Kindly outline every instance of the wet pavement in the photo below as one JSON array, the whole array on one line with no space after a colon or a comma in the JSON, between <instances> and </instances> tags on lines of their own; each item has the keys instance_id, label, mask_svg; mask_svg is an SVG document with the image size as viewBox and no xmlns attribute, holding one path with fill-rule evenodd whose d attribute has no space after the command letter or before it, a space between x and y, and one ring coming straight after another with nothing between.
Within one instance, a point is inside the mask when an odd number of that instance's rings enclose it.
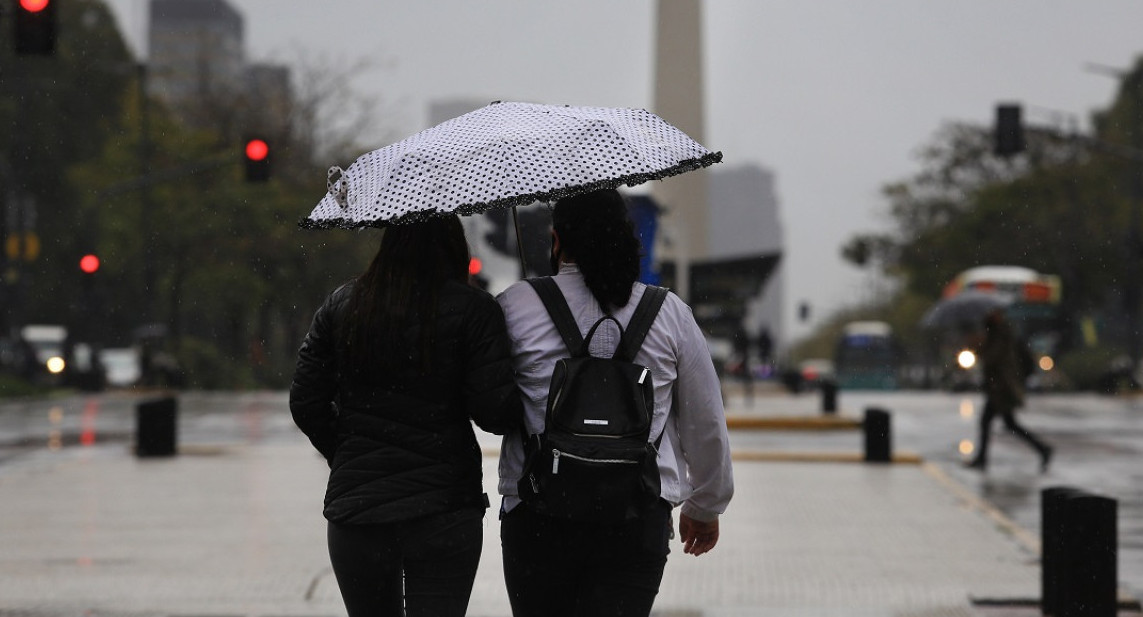
<instances>
[{"instance_id":1,"label":"wet pavement","mask_svg":"<svg viewBox=\"0 0 1143 617\"><path fill-rule=\"evenodd\" d=\"M867 407L883 408L892 412L894 449L914 452L1008 517L1038 544L1040 533L1040 490L1055 486L1073 487L1115 499L1118 507L1119 579L1137 597L1143 593L1143 398L1130 396L1116 397L1091 394L1031 394L1025 408L1018 412L1019 421L1056 448L1048 473L1040 473L1038 455L1006 430L998 419L994 424L989 468L985 474L962 466L969 455L960 451L977 440L981 395L920 392L841 392L838 402L841 417L860 417ZM842 433L828 434L737 433L737 444L768 450L840 450L861 448L860 438ZM820 401L813 393L786 398L786 406L758 398L754 407L731 402L732 413L772 413L780 406L799 414L820 413Z\"/></svg>"},{"instance_id":2,"label":"wet pavement","mask_svg":"<svg viewBox=\"0 0 1143 617\"><path fill-rule=\"evenodd\" d=\"M931 393L840 393L840 418L858 418L868 406L892 412L894 450L919 454L925 464L865 465L835 461L859 458L863 445L860 430L732 430L738 494L723 522L723 541L713 553L696 560L673 552L655 614L662 617L769 614L806 617L820 615L1010 616L1039 614L1028 606L1039 594L1038 538L1039 490L1045 486L1073 485L1119 499L1121 587L1130 598L1143 588L1139 459L1143 443L1143 407L1134 399L1079 396L1034 396L1022 420L1058 447L1052 470L1041 476L1035 456L997 427L993 467L984 475L961 468L960 443L974 439L979 397ZM131 456L136 404L157 392L0 403L0 571L0 617L72 615L344 615L328 567L319 507L326 469L290 422L283 393L179 393L179 457L143 461ZM819 418L821 401L813 394L758 393L751 404L731 390L727 405L732 422L744 418ZM500 579L495 517L486 518L486 545L470 615L508 615ZM496 439L484 437L486 485L494 478Z\"/></svg>"}]
</instances>

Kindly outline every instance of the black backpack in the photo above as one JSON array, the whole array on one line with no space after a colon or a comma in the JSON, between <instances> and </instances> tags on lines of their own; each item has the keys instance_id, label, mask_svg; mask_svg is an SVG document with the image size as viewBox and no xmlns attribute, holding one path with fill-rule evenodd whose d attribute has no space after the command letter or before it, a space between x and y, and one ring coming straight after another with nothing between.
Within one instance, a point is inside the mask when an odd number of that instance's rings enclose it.
<instances>
[{"instance_id":1,"label":"black backpack","mask_svg":"<svg viewBox=\"0 0 1143 617\"><path fill-rule=\"evenodd\" d=\"M666 296L666 288L648 286L626 329L609 313L596 322L585 337L580 336L578 326L557 284L549 277L528 280L540 297L572 356L556 361L548 396L544 433L526 437L524 473L517 486L520 498L536 513L573 520L616 522L638 517L659 499L660 491L657 451L662 435L651 444L650 434L654 405L653 381L650 368L632 363ZM595 332L607 319L616 323L622 335L612 358L591 357L587 349Z\"/></svg>"}]
</instances>

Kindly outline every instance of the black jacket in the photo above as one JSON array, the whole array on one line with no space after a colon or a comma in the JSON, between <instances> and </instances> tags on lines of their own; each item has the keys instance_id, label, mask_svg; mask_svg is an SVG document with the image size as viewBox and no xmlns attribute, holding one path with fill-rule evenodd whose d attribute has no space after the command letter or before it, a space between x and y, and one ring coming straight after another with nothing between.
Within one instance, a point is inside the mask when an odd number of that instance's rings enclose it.
<instances>
[{"instance_id":1,"label":"black jacket","mask_svg":"<svg viewBox=\"0 0 1143 617\"><path fill-rule=\"evenodd\" d=\"M430 372L422 374L418 363L397 363L406 367L385 375L378 371L348 371L339 361L341 344L338 335L352 286L346 285L331 293L317 313L301 347L289 399L294 421L332 466L323 510L327 519L342 524L374 524L405 520L471 506L487 505L482 482L482 457L470 419L486 431L500 434L522 421L523 405L515 385L504 315L489 293L452 281L440 290ZM408 331L409 340L418 341L416 326Z\"/></svg>"}]
</instances>

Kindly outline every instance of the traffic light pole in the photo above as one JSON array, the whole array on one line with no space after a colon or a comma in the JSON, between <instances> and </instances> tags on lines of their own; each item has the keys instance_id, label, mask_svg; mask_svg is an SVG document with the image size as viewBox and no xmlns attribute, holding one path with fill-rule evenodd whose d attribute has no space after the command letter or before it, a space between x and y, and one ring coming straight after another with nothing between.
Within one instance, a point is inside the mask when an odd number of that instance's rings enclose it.
<instances>
[{"instance_id":1,"label":"traffic light pole","mask_svg":"<svg viewBox=\"0 0 1143 617\"><path fill-rule=\"evenodd\" d=\"M1123 309L1127 324L1128 353L1135 370L1143 357L1143 338L1141 314L1143 307L1143 239L1140 228L1143 223L1143 116L1143 80L1136 87L1139 91L1128 95L1130 107L1129 114L1133 121L1130 128L1131 146L1124 146L1073 133L1064 134L1054 128L1036 127L1030 130L1061 140L1082 145L1088 149L1136 164L1131 170L1129 223L1125 239L1123 298ZM1023 128L1018 105L1005 104L997 106L996 154L1003 156L1013 155L1024 150ZM1115 73L1122 82L1126 74Z\"/></svg>"},{"instance_id":2,"label":"traffic light pole","mask_svg":"<svg viewBox=\"0 0 1143 617\"><path fill-rule=\"evenodd\" d=\"M143 232L143 283L145 288L142 319L142 323L151 323L155 315L155 271L152 256L154 248L153 231L151 223L152 195L150 191L151 183L142 183L140 196L141 206L140 222ZM148 84L148 68L146 63L142 62L138 64L139 113L140 117L139 164L139 174L142 179L148 177L150 170L150 143L149 134L150 130Z\"/></svg>"}]
</instances>

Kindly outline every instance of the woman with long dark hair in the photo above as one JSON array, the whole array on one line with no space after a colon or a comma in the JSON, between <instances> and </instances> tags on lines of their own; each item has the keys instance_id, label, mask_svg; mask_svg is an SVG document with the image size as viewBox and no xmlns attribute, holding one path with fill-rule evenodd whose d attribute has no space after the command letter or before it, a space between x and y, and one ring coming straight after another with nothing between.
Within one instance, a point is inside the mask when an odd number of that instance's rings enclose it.
<instances>
[{"instance_id":1,"label":"woman with long dark hair","mask_svg":"<svg viewBox=\"0 0 1143 617\"><path fill-rule=\"evenodd\" d=\"M386 615L427 616L461 616L467 609L483 541L482 518L488 503L482 484L482 456L471 421L487 431L502 434L522 420L522 404L513 377L503 313L491 295L468 284L469 251L459 218L452 216L386 228L377 254L363 275L332 292L319 309L300 349L289 402L295 422L331 466L325 501L329 550L334 572L350 617Z\"/></svg>"},{"instance_id":2,"label":"woman with long dark hair","mask_svg":"<svg viewBox=\"0 0 1143 617\"><path fill-rule=\"evenodd\" d=\"M556 361L570 353L533 286L523 281L510 287L497 297L506 315L517 377L525 400L524 435L516 429L504 437L500 458L501 532L506 582L514 616L645 616L650 613L666 565L673 507L681 506L678 529L685 554L700 555L714 548L719 536L718 518L730 501L734 486L719 382L703 335L685 302L669 292L633 361L652 370L654 405L649 443L658 443L659 500L634 518L618 522L573 521L532 510L517 491L525 461L524 437L543 433L549 386ZM602 190L557 201L553 210L552 255L554 280L567 303L582 335L606 313L627 327L647 287L638 281L640 248L623 198L616 190ZM610 357L619 339L618 328L607 321L592 338L589 350L592 356Z\"/></svg>"}]
</instances>

